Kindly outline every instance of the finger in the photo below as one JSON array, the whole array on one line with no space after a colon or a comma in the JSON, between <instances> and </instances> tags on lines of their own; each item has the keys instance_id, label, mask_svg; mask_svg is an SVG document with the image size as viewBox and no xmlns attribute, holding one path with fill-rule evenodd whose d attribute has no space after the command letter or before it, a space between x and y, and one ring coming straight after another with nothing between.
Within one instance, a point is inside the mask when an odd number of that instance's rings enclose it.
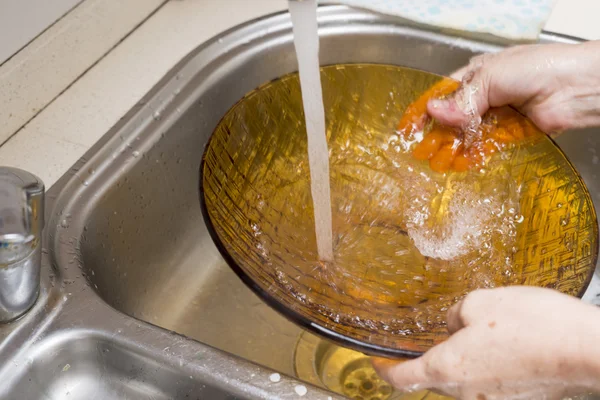
<instances>
[{"instance_id":1,"label":"finger","mask_svg":"<svg viewBox=\"0 0 600 400\"><path fill-rule=\"evenodd\" d=\"M453 79L460 81L462 81L464 76L468 70L469 68L469 66L467 65L465 66L464 66L450 74L450 77Z\"/></svg>"},{"instance_id":2,"label":"finger","mask_svg":"<svg viewBox=\"0 0 600 400\"><path fill-rule=\"evenodd\" d=\"M432 99L427 102L427 111L429 115L445 125L461 127L467 124L469 116L460 108L454 97L451 97L443 100L439 99Z\"/></svg>"},{"instance_id":3,"label":"finger","mask_svg":"<svg viewBox=\"0 0 600 400\"><path fill-rule=\"evenodd\" d=\"M489 314L492 309L496 306L503 292L496 289L478 289L470 293L464 298L451 307L447 313L447 328L449 333L453 334L462 329L472 324Z\"/></svg>"},{"instance_id":4,"label":"finger","mask_svg":"<svg viewBox=\"0 0 600 400\"><path fill-rule=\"evenodd\" d=\"M511 295L506 291L511 289L508 287L501 287L497 288L478 289L471 292L459 303L456 303L460 306L451 312L457 314L447 317L460 321L459 323L464 327L472 325L480 321L486 320L501 303L505 297ZM457 324L457 322L452 323Z\"/></svg>"},{"instance_id":5,"label":"finger","mask_svg":"<svg viewBox=\"0 0 600 400\"><path fill-rule=\"evenodd\" d=\"M464 66L453 72L450 76L454 79L458 80L462 82L466 82L470 81L473 77L474 72L480 69L484 64L485 60L490 58L490 54L483 54L472 57L468 64ZM471 76L467 76L469 72Z\"/></svg>"},{"instance_id":6,"label":"finger","mask_svg":"<svg viewBox=\"0 0 600 400\"><path fill-rule=\"evenodd\" d=\"M397 389L408 392L417 391L427 388L428 378L425 368L425 364L422 357L412 360L405 361L397 360L392 360L380 358L373 358L372 363L374 368L381 378L388 382Z\"/></svg>"},{"instance_id":7,"label":"finger","mask_svg":"<svg viewBox=\"0 0 600 400\"><path fill-rule=\"evenodd\" d=\"M445 99L433 99L428 102L427 108L428 114L442 123L442 124L464 128L476 128L479 124L481 120L481 116L490 108L489 99L489 75L483 62L484 58L478 58L467 67L462 70L457 71L456 76L461 75L462 84L460 88L452 95Z\"/></svg>"},{"instance_id":8,"label":"finger","mask_svg":"<svg viewBox=\"0 0 600 400\"><path fill-rule=\"evenodd\" d=\"M461 300L449 309L447 315L447 328L449 333L452 334L467 326L466 321L462 317L462 308L465 300Z\"/></svg>"},{"instance_id":9,"label":"finger","mask_svg":"<svg viewBox=\"0 0 600 400\"><path fill-rule=\"evenodd\" d=\"M481 77L478 77L470 83L465 83L451 96L445 99L431 99L427 105L427 110L428 114L442 123L442 124L464 128L479 124L481 117L489 108L487 85Z\"/></svg>"}]
</instances>

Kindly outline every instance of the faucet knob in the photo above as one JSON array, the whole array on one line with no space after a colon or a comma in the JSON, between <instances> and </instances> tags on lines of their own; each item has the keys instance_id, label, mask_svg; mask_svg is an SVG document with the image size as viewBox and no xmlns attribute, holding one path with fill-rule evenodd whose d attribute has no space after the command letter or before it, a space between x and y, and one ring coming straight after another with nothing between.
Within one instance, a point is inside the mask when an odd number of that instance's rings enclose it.
<instances>
[{"instance_id":1,"label":"faucet knob","mask_svg":"<svg viewBox=\"0 0 600 400\"><path fill-rule=\"evenodd\" d=\"M0 167L0 322L10 321L25 313L33 304L37 298L40 282L41 256L41 236L44 225L44 185L40 179L31 173L19 169L8 167Z\"/></svg>"}]
</instances>

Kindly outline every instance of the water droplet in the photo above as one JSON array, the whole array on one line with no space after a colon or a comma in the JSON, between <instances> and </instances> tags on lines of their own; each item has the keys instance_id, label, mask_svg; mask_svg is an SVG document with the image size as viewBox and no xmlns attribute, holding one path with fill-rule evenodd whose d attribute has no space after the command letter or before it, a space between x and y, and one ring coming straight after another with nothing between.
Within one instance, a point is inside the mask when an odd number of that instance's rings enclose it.
<instances>
[{"instance_id":1,"label":"water droplet","mask_svg":"<svg viewBox=\"0 0 600 400\"><path fill-rule=\"evenodd\" d=\"M281 377L279 373L272 373L269 378L271 382L277 383L278 382L281 380Z\"/></svg>"},{"instance_id":2,"label":"water droplet","mask_svg":"<svg viewBox=\"0 0 600 400\"><path fill-rule=\"evenodd\" d=\"M153 114L153 119L157 121L160 120L161 116L160 112L159 111L155 111Z\"/></svg>"},{"instance_id":3,"label":"water droplet","mask_svg":"<svg viewBox=\"0 0 600 400\"><path fill-rule=\"evenodd\" d=\"M69 226L68 221L65 219L64 219L60 222L60 226L63 228L68 228Z\"/></svg>"},{"instance_id":4,"label":"water droplet","mask_svg":"<svg viewBox=\"0 0 600 400\"><path fill-rule=\"evenodd\" d=\"M132 153L133 157L137 158L137 156L138 158L140 154L139 151L133 151Z\"/></svg>"},{"instance_id":5,"label":"water droplet","mask_svg":"<svg viewBox=\"0 0 600 400\"><path fill-rule=\"evenodd\" d=\"M295 388L295 392L300 396L302 396L306 395L308 390L307 389L304 385L296 385Z\"/></svg>"}]
</instances>

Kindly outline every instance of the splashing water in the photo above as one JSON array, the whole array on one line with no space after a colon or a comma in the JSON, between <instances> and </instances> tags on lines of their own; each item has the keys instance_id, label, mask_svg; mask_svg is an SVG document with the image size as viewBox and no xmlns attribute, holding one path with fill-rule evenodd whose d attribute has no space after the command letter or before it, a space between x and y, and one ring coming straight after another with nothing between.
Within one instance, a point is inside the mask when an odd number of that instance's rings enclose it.
<instances>
[{"instance_id":1,"label":"splashing water","mask_svg":"<svg viewBox=\"0 0 600 400\"><path fill-rule=\"evenodd\" d=\"M443 192L453 192L448 196L447 205L440 205L437 210L430 204L424 209L416 208L414 200L404 213L407 220L407 232L414 245L423 256L449 261L457 259L468 254L478 247L482 251L495 241L490 237L493 232L505 235L515 229L515 219L510 215L501 218L499 211L504 207L514 211L519 206L511 199L501 199L496 195L485 196L474 192L467 184L447 184ZM508 246L510 236L504 240ZM429 203L436 204L430 199Z\"/></svg>"},{"instance_id":2,"label":"splashing water","mask_svg":"<svg viewBox=\"0 0 600 400\"><path fill-rule=\"evenodd\" d=\"M324 111L318 54L319 50L319 44L317 18L317 5L316 0L309 0L299 1L289 0L289 6L293 27L294 42L298 61L302 96L308 141L308 153L311 182L311 190L314 212L316 240L319 258L324 261L333 261L332 217L330 188L329 155L327 143Z\"/></svg>"}]
</instances>

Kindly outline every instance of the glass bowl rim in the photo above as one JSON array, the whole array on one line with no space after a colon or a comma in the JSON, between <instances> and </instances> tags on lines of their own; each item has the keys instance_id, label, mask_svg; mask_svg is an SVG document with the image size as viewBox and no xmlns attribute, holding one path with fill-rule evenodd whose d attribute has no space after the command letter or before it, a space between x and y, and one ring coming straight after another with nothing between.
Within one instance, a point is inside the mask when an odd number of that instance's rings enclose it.
<instances>
[{"instance_id":1,"label":"glass bowl rim","mask_svg":"<svg viewBox=\"0 0 600 400\"><path fill-rule=\"evenodd\" d=\"M221 125L225 117L247 98L249 94L245 94L227 110L216 125L207 141L202 154L199 177L199 187L200 207L207 230L219 252L229 266L248 288L270 307L295 324L313 333L347 348L352 349L373 356L407 359L421 357L426 351L419 351L388 347L359 340L348 335L337 332L304 316L286 305L260 286L234 259L219 236L210 216L205 198L204 185L204 173L205 159L217 127ZM552 137L544 133L553 146L567 162L583 189L590 204L590 210L595 218L593 223L595 232L596 244L593 249L593 259L587 277L579 292L575 297L582 298L590 284L597 266L600 249L599 226L595 206L588 188L580 174L571 161ZM450 78L443 75L405 66L382 64L375 65L400 67L406 69L421 71L442 78ZM295 71L271 80L260 85L255 90L299 72ZM343 65L363 65L367 63L336 63L338 64L320 65L321 69L328 66ZM520 111L511 106L510 107L527 119Z\"/></svg>"}]
</instances>

